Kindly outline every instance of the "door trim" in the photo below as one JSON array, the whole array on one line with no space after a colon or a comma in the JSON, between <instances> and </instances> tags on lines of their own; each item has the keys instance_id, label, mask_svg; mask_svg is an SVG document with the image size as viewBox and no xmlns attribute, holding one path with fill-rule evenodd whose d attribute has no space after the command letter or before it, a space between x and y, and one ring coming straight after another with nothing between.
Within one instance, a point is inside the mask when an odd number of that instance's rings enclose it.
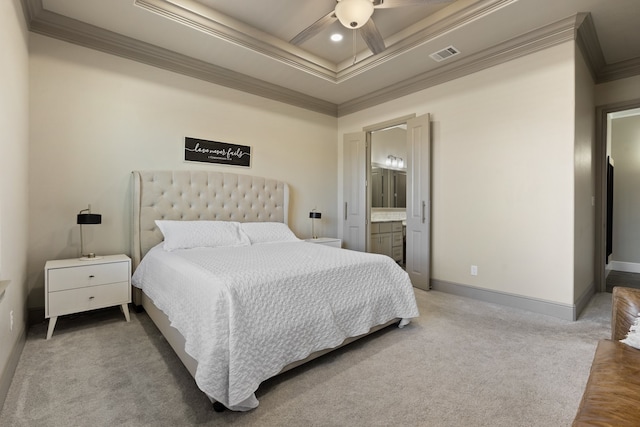
<instances>
[{"instance_id":1,"label":"door trim","mask_svg":"<svg viewBox=\"0 0 640 427\"><path fill-rule=\"evenodd\" d=\"M608 114L631 109L640 108L640 98L637 99L609 104L596 107L596 145L595 150L596 194L596 216L595 221L596 227L595 234L595 258L594 262L595 268L596 291L603 293L606 289L605 265L606 249L606 194L607 190L606 173L608 121L607 118Z\"/></svg>"},{"instance_id":2,"label":"door trim","mask_svg":"<svg viewBox=\"0 0 640 427\"><path fill-rule=\"evenodd\" d=\"M407 121L416 117L416 113L400 117L375 124L367 126L362 128L363 131L368 133L368 134L372 132L381 130L390 127L399 125L406 124Z\"/></svg>"}]
</instances>

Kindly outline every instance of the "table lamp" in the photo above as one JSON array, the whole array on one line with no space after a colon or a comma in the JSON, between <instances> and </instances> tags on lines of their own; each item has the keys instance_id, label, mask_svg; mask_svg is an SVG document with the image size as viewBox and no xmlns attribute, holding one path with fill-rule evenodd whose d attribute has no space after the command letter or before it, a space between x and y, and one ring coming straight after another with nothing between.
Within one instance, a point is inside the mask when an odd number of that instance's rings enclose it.
<instances>
[{"instance_id":1,"label":"table lamp","mask_svg":"<svg viewBox=\"0 0 640 427\"><path fill-rule=\"evenodd\" d=\"M101 215L92 213L90 204L87 209L84 209L79 212L77 216L77 222L80 226L81 248L81 256L80 260L90 260L99 259L102 257L96 257L95 253L91 253L85 254L84 248L83 225L90 225L101 224Z\"/></svg>"},{"instance_id":2,"label":"table lamp","mask_svg":"<svg viewBox=\"0 0 640 427\"><path fill-rule=\"evenodd\" d=\"M309 218L311 218L312 226L312 237L313 239L317 239L318 237L315 232L315 228L314 223L316 219L321 219L321 213L316 211L316 209L313 209L309 214Z\"/></svg>"}]
</instances>

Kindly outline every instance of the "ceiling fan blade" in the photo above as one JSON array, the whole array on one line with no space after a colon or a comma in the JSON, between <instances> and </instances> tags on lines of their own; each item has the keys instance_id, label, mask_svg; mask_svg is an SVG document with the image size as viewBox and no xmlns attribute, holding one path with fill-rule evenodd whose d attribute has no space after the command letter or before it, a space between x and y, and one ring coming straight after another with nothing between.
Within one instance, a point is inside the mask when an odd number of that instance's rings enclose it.
<instances>
[{"instance_id":1,"label":"ceiling fan blade","mask_svg":"<svg viewBox=\"0 0 640 427\"><path fill-rule=\"evenodd\" d=\"M337 18L334 11L332 11L326 15L318 20L302 31L289 41L294 45L299 45L320 32L337 20Z\"/></svg>"},{"instance_id":2,"label":"ceiling fan blade","mask_svg":"<svg viewBox=\"0 0 640 427\"><path fill-rule=\"evenodd\" d=\"M375 24L372 19L369 19L366 24L362 26L360 30L362 36L370 50L375 54L380 53L386 49L384 41Z\"/></svg>"},{"instance_id":3,"label":"ceiling fan blade","mask_svg":"<svg viewBox=\"0 0 640 427\"><path fill-rule=\"evenodd\" d=\"M449 3L454 0L374 0L374 7L377 9L395 8L409 6L425 5L432 4L445 3Z\"/></svg>"}]
</instances>

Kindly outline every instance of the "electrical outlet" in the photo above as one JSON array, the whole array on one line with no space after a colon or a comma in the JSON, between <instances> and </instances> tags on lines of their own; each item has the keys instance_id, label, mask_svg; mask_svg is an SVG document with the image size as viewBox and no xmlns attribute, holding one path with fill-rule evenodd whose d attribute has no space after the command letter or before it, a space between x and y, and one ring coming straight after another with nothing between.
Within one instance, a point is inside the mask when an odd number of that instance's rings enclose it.
<instances>
[{"instance_id":1,"label":"electrical outlet","mask_svg":"<svg viewBox=\"0 0 640 427\"><path fill-rule=\"evenodd\" d=\"M14 320L13 310L11 310L10 313L10 330L12 333L13 328Z\"/></svg>"},{"instance_id":2,"label":"electrical outlet","mask_svg":"<svg viewBox=\"0 0 640 427\"><path fill-rule=\"evenodd\" d=\"M475 265L471 265L470 272L471 275L473 276L477 276L478 274L478 267Z\"/></svg>"}]
</instances>

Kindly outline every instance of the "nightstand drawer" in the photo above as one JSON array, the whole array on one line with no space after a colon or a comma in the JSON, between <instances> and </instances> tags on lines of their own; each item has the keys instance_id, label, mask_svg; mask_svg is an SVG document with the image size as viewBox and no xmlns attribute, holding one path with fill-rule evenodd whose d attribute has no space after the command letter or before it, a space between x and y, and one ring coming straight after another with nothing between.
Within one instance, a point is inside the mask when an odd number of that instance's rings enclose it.
<instances>
[{"instance_id":1,"label":"nightstand drawer","mask_svg":"<svg viewBox=\"0 0 640 427\"><path fill-rule=\"evenodd\" d=\"M128 280L120 283L115 283L54 292L48 293L48 317L58 316L62 315L128 303L130 299L129 293L130 287Z\"/></svg>"},{"instance_id":2,"label":"nightstand drawer","mask_svg":"<svg viewBox=\"0 0 640 427\"><path fill-rule=\"evenodd\" d=\"M129 267L128 262L117 262L115 263L109 263L75 267L51 269L48 272L48 292L52 292L78 288L97 286L112 283L128 281Z\"/></svg>"}]
</instances>

